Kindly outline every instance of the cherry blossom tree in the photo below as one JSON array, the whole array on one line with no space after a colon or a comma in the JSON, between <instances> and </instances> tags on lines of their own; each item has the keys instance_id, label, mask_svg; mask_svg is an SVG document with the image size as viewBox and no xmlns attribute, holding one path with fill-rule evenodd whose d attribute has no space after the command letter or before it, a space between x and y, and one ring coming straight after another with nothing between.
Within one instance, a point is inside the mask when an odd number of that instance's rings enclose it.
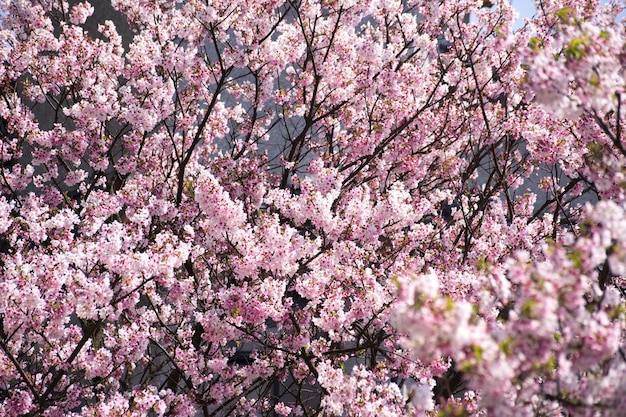
<instances>
[{"instance_id":1,"label":"cherry blossom tree","mask_svg":"<svg viewBox=\"0 0 626 417\"><path fill-rule=\"evenodd\" d=\"M622 139L626 34L617 3L601 6L598 1L538 0L536 16L517 32L511 28L517 13L508 1L270 0L115 0L91 3L61 0L2 0L0 32L0 157L0 415L13 416L619 416L626 405L626 354L623 339L626 314L626 145ZM98 22L93 13L108 2L120 19Z\"/></svg>"}]
</instances>

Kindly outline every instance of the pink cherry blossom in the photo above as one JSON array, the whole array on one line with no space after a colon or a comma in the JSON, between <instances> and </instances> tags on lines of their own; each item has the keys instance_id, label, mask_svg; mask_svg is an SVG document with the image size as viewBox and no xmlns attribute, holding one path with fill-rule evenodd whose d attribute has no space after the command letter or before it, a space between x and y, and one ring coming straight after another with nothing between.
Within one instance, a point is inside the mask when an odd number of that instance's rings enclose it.
<instances>
[{"instance_id":1,"label":"pink cherry blossom","mask_svg":"<svg viewBox=\"0 0 626 417\"><path fill-rule=\"evenodd\" d=\"M618 20L623 6L596 1L542 0L524 26L514 31L515 9L509 1L252 0L248 1L69 1L0 0L0 162L0 416L227 416L231 415L334 416L620 416L624 407L626 226L626 146L623 139L624 60L625 29Z\"/></svg>"}]
</instances>

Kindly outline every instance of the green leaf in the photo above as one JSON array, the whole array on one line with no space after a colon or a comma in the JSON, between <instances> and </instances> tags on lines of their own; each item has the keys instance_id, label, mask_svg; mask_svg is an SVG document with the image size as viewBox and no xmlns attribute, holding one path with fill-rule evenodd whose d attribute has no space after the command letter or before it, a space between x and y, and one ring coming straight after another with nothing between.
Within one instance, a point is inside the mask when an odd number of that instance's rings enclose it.
<instances>
[{"instance_id":1,"label":"green leaf","mask_svg":"<svg viewBox=\"0 0 626 417\"><path fill-rule=\"evenodd\" d=\"M567 254L568 259L573 263L574 267L578 270L582 270L584 265L583 264L583 255L582 251L578 250L574 250L574 251Z\"/></svg>"},{"instance_id":2,"label":"green leaf","mask_svg":"<svg viewBox=\"0 0 626 417\"><path fill-rule=\"evenodd\" d=\"M536 37L531 37L529 41L529 46L532 50L536 52L540 50L543 46L544 45L544 41L540 38Z\"/></svg>"},{"instance_id":3,"label":"green leaf","mask_svg":"<svg viewBox=\"0 0 626 417\"><path fill-rule=\"evenodd\" d=\"M570 41L564 51L565 54L568 59L572 59L577 61L580 60L587 55L586 45L589 39L588 35L584 35L580 38L576 38Z\"/></svg>"},{"instance_id":4,"label":"green leaf","mask_svg":"<svg viewBox=\"0 0 626 417\"><path fill-rule=\"evenodd\" d=\"M476 345L472 345L472 350L476 359L479 360L481 360L483 356L483 348L480 346Z\"/></svg>"},{"instance_id":5,"label":"green leaf","mask_svg":"<svg viewBox=\"0 0 626 417\"><path fill-rule=\"evenodd\" d=\"M557 369L558 365L556 358L553 354L548 360L545 365L546 370L550 371L554 371Z\"/></svg>"},{"instance_id":6,"label":"green leaf","mask_svg":"<svg viewBox=\"0 0 626 417\"><path fill-rule=\"evenodd\" d=\"M489 261L484 257L481 257L477 260L476 265L479 271L486 271L489 269L490 265Z\"/></svg>"},{"instance_id":7,"label":"green leaf","mask_svg":"<svg viewBox=\"0 0 626 417\"><path fill-rule=\"evenodd\" d=\"M598 160L601 159L604 151L604 146L600 143L593 143L593 142L587 144L588 153L587 154L590 158L594 160Z\"/></svg>"},{"instance_id":8,"label":"green leaf","mask_svg":"<svg viewBox=\"0 0 626 417\"><path fill-rule=\"evenodd\" d=\"M499 347L502 352L507 356L509 356L512 352L513 342L513 338L511 337L507 337L507 338L499 343Z\"/></svg>"},{"instance_id":9,"label":"green leaf","mask_svg":"<svg viewBox=\"0 0 626 417\"><path fill-rule=\"evenodd\" d=\"M610 319L610 320L614 320L618 318L626 313L626 307L622 304L618 304L617 306L610 311L609 311L608 315Z\"/></svg>"},{"instance_id":10,"label":"green leaf","mask_svg":"<svg viewBox=\"0 0 626 417\"><path fill-rule=\"evenodd\" d=\"M565 8L558 10L555 14L558 19L562 22L568 24L569 24L573 17L573 12L572 8L568 7L565 7Z\"/></svg>"},{"instance_id":11,"label":"green leaf","mask_svg":"<svg viewBox=\"0 0 626 417\"><path fill-rule=\"evenodd\" d=\"M521 315L523 318L532 319L534 318L534 313L533 311L536 305L538 304L536 300L532 299L528 299L523 305L521 309Z\"/></svg>"}]
</instances>

